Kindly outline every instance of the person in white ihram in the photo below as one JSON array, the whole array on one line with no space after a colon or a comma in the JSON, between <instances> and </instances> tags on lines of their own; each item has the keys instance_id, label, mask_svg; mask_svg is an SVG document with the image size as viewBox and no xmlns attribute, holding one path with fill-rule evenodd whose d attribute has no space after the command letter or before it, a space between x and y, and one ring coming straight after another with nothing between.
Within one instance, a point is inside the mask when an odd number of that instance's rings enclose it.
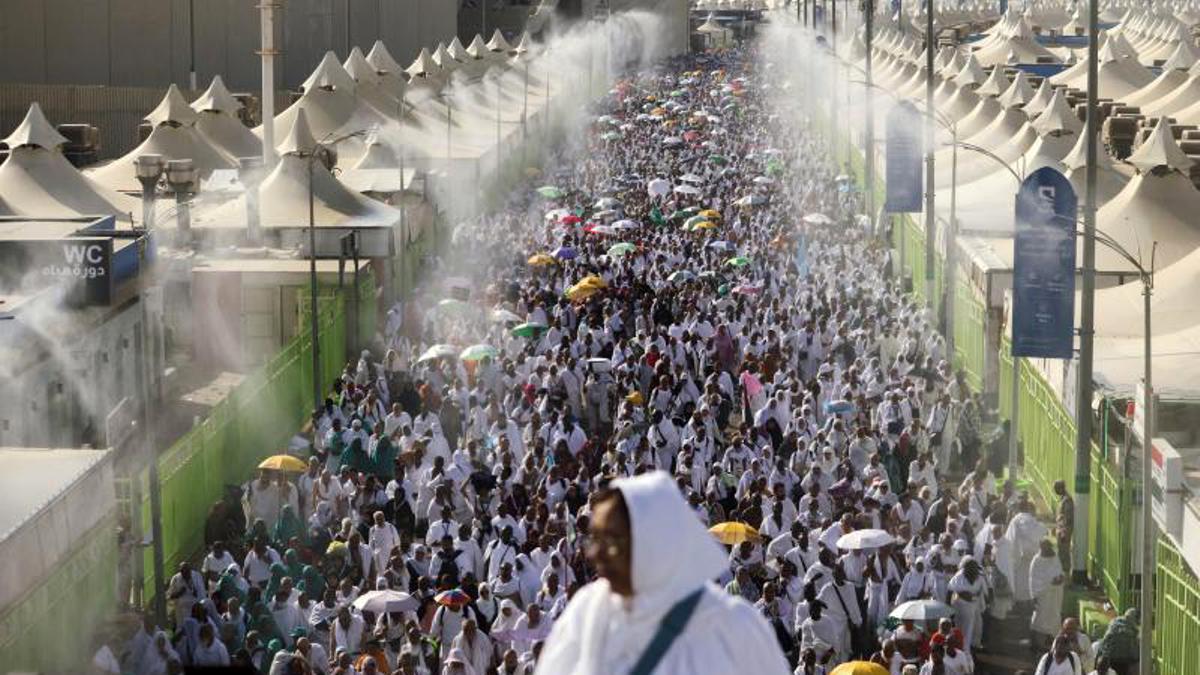
<instances>
[{"instance_id":1,"label":"person in white ihram","mask_svg":"<svg viewBox=\"0 0 1200 675\"><path fill-rule=\"evenodd\" d=\"M668 473L657 471L613 482L612 489L604 492L594 506L587 555L601 577L578 591L552 629L539 659L536 675L679 675L728 674L784 675L790 672L775 636L761 615L749 603L723 592L711 581L727 567L727 556L692 513Z\"/></svg>"}]
</instances>

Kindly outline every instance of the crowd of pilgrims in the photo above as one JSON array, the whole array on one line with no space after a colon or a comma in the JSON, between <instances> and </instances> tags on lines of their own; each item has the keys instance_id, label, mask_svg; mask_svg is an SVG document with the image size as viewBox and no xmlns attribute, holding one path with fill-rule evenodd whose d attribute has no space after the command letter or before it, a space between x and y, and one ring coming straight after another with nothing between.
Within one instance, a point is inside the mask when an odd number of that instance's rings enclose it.
<instances>
[{"instance_id":1,"label":"crowd of pilgrims","mask_svg":"<svg viewBox=\"0 0 1200 675\"><path fill-rule=\"evenodd\" d=\"M461 224L413 300L393 308L374 349L348 365L313 418L307 473L263 472L214 506L206 527L207 555L181 567L169 585L174 633L146 623L128 651L137 675L176 672L181 664L249 664L262 673L528 674L535 672L540 647L575 591L595 577L586 555L591 496L613 478L658 469L670 472L702 523L746 522L760 535L728 548L728 567L717 582L766 616L797 673L822 674L842 661L873 656L895 674L911 663L931 673L968 673L989 621L1062 579L1053 549L1048 573L1028 574L1046 535L1026 497L999 483L982 435L980 404L951 366L933 315L901 293L884 240L857 216L863 205L808 122L771 98L751 48L677 58L621 80L537 182L513 196L501 211ZM889 619L895 605L919 597L945 600L957 613L941 625ZM353 606L362 594L387 588L411 595L411 609L376 614ZM872 550L838 550L837 539L861 527L888 530L895 543ZM433 344L494 346L481 361L423 354ZM588 275L601 279L594 289L566 293ZM557 185L563 194L549 201L533 185ZM710 227L682 226L703 209ZM607 251L620 240L636 245L623 255ZM554 257L552 265L527 263L538 252ZM654 179L668 181L670 191L647 189Z\"/></svg>"}]
</instances>

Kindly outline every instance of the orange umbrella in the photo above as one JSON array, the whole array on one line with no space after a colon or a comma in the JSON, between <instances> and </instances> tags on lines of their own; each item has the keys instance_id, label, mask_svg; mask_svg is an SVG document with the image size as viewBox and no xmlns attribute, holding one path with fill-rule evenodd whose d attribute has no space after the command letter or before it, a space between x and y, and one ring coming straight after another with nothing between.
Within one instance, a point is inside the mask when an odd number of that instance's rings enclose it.
<instances>
[{"instance_id":1,"label":"orange umbrella","mask_svg":"<svg viewBox=\"0 0 1200 675\"><path fill-rule=\"evenodd\" d=\"M861 661L852 661L840 665L831 671L830 675L889 675L888 670L882 666L871 662Z\"/></svg>"}]
</instances>

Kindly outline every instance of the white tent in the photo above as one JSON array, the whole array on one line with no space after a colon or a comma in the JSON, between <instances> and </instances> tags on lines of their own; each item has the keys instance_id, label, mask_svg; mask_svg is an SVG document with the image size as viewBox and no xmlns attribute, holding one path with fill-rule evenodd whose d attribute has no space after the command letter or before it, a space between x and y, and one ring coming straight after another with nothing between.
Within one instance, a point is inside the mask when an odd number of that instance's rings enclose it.
<instances>
[{"instance_id":1,"label":"white tent","mask_svg":"<svg viewBox=\"0 0 1200 675\"><path fill-rule=\"evenodd\" d=\"M145 119L153 125L152 133L137 147L122 157L97 168L89 170L88 174L99 183L113 190L127 192L141 192L141 185L136 176L134 162L137 157L144 155L158 155L166 160L191 159L196 170L202 179L207 178L215 170L237 168L237 161L198 130L197 125L200 115L191 108L176 85L171 85L161 103Z\"/></svg>"},{"instance_id":2,"label":"white tent","mask_svg":"<svg viewBox=\"0 0 1200 675\"><path fill-rule=\"evenodd\" d=\"M238 112L242 107L241 103L229 93L220 76L215 76L208 89L190 105L197 113L196 129L208 140L227 155L235 158L257 156L261 156L261 140L238 118Z\"/></svg>"},{"instance_id":3,"label":"white tent","mask_svg":"<svg viewBox=\"0 0 1200 675\"><path fill-rule=\"evenodd\" d=\"M1196 214L1200 212L1200 194L1185 173L1192 163L1180 150L1165 119L1160 119L1149 137L1126 161L1139 171L1120 192L1097 211L1097 227L1134 255L1140 252L1148 261L1152 243L1157 242L1157 264L1165 268L1200 247L1200 227L1196 227ZM1097 269L1128 270L1132 267L1117 255L1101 247L1097 247Z\"/></svg>"},{"instance_id":4,"label":"white tent","mask_svg":"<svg viewBox=\"0 0 1200 675\"><path fill-rule=\"evenodd\" d=\"M77 217L87 215L115 215L129 221L137 204L136 200L116 193L94 182L77 170L61 152L60 147L67 141L47 121L39 105L35 101L30 107L22 123L3 141L10 149L10 156L0 166L0 214L44 218Z\"/></svg>"},{"instance_id":5,"label":"white tent","mask_svg":"<svg viewBox=\"0 0 1200 675\"><path fill-rule=\"evenodd\" d=\"M1101 96L1119 101L1149 84L1154 80L1153 74L1135 58L1121 53L1118 38L1111 37L1099 48L1098 78ZM1078 64L1083 67L1076 73L1076 66L1052 77L1052 82L1079 89L1086 89L1087 81L1086 59Z\"/></svg>"}]
</instances>

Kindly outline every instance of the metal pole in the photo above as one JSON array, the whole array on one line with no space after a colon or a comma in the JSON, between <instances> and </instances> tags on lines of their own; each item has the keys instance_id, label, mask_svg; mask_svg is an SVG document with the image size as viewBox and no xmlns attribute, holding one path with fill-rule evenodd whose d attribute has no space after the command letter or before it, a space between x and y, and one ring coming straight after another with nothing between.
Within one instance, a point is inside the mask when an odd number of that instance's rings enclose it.
<instances>
[{"instance_id":1,"label":"metal pole","mask_svg":"<svg viewBox=\"0 0 1200 675\"><path fill-rule=\"evenodd\" d=\"M1139 675L1153 675L1152 637L1153 633L1154 588L1155 524L1153 520L1150 499L1152 492L1152 480L1151 463L1155 430L1155 409L1152 376L1152 361L1151 298L1153 287L1153 272L1143 271L1144 323L1144 428L1142 451L1142 543L1140 603L1141 638L1139 642Z\"/></svg>"},{"instance_id":2,"label":"metal pole","mask_svg":"<svg viewBox=\"0 0 1200 675\"><path fill-rule=\"evenodd\" d=\"M872 52L874 0L865 0L865 26L866 40L865 71L866 85L864 91L865 104L864 171L866 194L867 214L871 221L872 231L875 226L875 197L874 152L873 75L873 56Z\"/></svg>"},{"instance_id":3,"label":"metal pole","mask_svg":"<svg viewBox=\"0 0 1200 675\"><path fill-rule=\"evenodd\" d=\"M1098 97L1098 0L1090 0L1088 4L1088 32L1087 105L1085 133L1089 134L1086 147L1085 188L1081 282L1080 325L1079 332L1079 359L1077 374L1074 501L1075 507L1074 518L1072 576L1086 577L1085 561L1088 542L1089 491L1092 425L1094 307L1095 299L1095 248L1097 195L1096 188L1097 177Z\"/></svg>"},{"instance_id":4,"label":"metal pole","mask_svg":"<svg viewBox=\"0 0 1200 675\"><path fill-rule=\"evenodd\" d=\"M149 483L151 514L151 530L154 571L154 615L158 626L165 627L167 619L165 569L165 559L162 538L162 510L158 455L152 431L154 425L148 418L146 431L149 448Z\"/></svg>"},{"instance_id":5,"label":"metal pole","mask_svg":"<svg viewBox=\"0 0 1200 675\"><path fill-rule=\"evenodd\" d=\"M194 0L188 0L188 5L189 47L189 79L190 87L193 91L197 90L198 86L196 67L196 60L195 19L195 13Z\"/></svg>"},{"instance_id":6,"label":"metal pole","mask_svg":"<svg viewBox=\"0 0 1200 675\"><path fill-rule=\"evenodd\" d=\"M312 380L314 401L314 410L320 409L323 404L320 361L318 303L318 286L316 260L317 259L313 178L314 169L313 165L317 158L318 146L314 146L311 154L308 159L308 200L309 222L310 264L310 321L313 368Z\"/></svg>"},{"instance_id":7,"label":"metal pole","mask_svg":"<svg viewBox=\"0 0 1200 675\"><path fill-rule=\"evenodd\" d=\"M351 50L352 41L351 30L351 13L352 11L351 0L345 0L345 46L347 59Z\"/></svg>"},{"instance_id":8,"label":"metal pole","mask_svg":"<svg viewBox=\"0 0 1200 675\"><path fill-rule=\"evenodd\" d=\"M263 0L259 6L261 13L261 110L263 134L262 153L264 169L269 170L275 163L274 125L275 107L274 96L275 90L274 59L278 52L275 47L275 11L282 0Z\"/></svg>"},{"instance_id":9,"label":"metal pole","mask_svg":"<svg viewBox=\"0 0 1200 675\"><path fill-rule=\"evenodd\" d=\"M957 290L956 248L957 225L956 216L957 168L958 141L955 127L949 126L952 137L952 160L950 206L950 221L947 227L944 277L945 281L945 296L944 301L945 319L944 336L945 334L947 360L953 370L955 362L955 307Z\"/></svg>"},{"instance_id":10,"label":"metal pole","mask_svg":"<svg viewBox=\"0 0 1200 675\"><path fill-rule=\"evenodd\" d=\"M831 58L830 80L831 88L830 113L831 135L832 148L834 161L839 173L841 165L839 155L837 91L837 35L836 0L826 0L826 6L830 14L830 39L829 43Z\"/></svg>"},{"instance_id":11,"label":"metal pole","mask_svg":"<svg viewBox=\"0 0 1200 675\"><path fill-rule=\"evenodd\" d=\"M480 0L481 16L481 28L480 35L487 35L487 0Z\"/></svg>"},{"instance_id":12,"label":"metal pole","mask_svg":"<svg viewBox=\"0 0 1200 675\"><path fill-rule=\"evenodd\" d=\"M1015 476L1019 465L1019 440L1020 362L1021 358L1015 355L1011 355L1012 363L1012 384L1010 394L1010 403L1011 411L1010 420L1008 458L1008 477L1011 481Z\"/></svg>"},{"instance_id":13,"label":"metal pole","mask_svg":"<svg viewBox=\"0 0 1200 675\"><path fill-rule=\"evenodd\" d=\"M926 161L925 228L925 293L927 307L932 308L934 303L935 283L934 271L935 257L934 251L935 241L935 164L934 153L935 147L934 108L934 55L935 45L934 22L934 7L933 0L926 0L926 135L927 150Z\"/></svg>"},{"instance_id":14,"label":"metal pole","mask_svg":"<svg viewBox=\"0 0 1200 675\"><path fill-rule=\"evenodd\" d=\"M398 200L401 240L401 249L399 255L402 265L406 255L408 246L406 222L405 163L406 148L404 142L404 117L406 101L405 102L406 90L400 99L399 132L399 185ZM401 293L396 295L403 295L404 282L401 278L400 283ZM396 278L393 277L393 290L396 286ZM404 274L405 270L402 266L399 274Z\"/></svg>"}]
</instances>

